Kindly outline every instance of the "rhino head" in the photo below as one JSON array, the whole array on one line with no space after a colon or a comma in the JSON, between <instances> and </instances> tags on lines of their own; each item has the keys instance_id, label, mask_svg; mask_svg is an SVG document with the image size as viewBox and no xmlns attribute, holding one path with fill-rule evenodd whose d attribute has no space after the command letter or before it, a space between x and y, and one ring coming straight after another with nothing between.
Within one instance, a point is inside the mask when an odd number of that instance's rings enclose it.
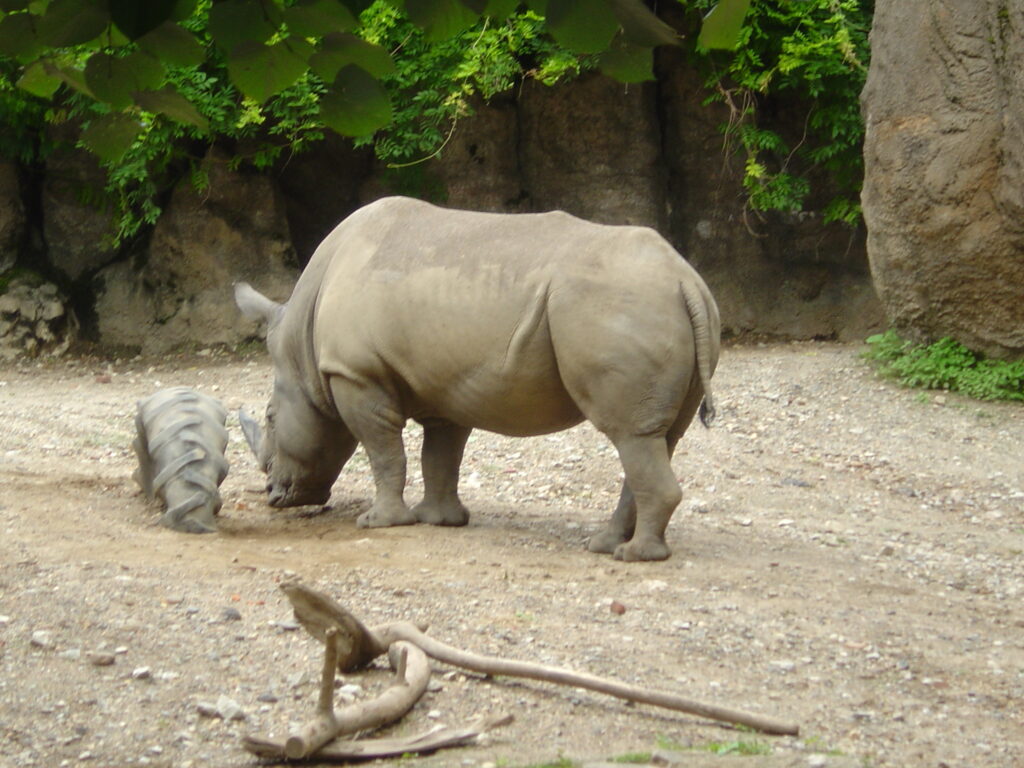
<instances>
[{"instance_id":1,"label":"rhino head","mask_svg":"<svg viewBox=\"0 0 1024 768\"><path fill-rule=\"evenodd\" d=\"M235 285L235 302L247 317L266 321L268 325L267 342L275 373L273 391L267 407L264 428L243 410L238 413L244 435L260 466L267 476L268 503L273 507L288 507L326 503L331 493L331 488L343 465L355 448L355 441L339 418L316 406L293 354L295 345L283 328L286 306L270 300L244 282Z\"/></svg>"}]
</instances>

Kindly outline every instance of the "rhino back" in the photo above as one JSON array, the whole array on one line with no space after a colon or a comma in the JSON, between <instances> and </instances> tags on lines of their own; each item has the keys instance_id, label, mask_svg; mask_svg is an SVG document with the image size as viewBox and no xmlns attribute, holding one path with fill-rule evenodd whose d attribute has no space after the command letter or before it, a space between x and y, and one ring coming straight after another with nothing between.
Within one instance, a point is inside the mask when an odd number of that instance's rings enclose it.
<instances>
[{"instance_id":1,"label":"rhino back","mask_svg":"<svg viewBox=\"0 0 1024 768\"><path fill-rule=\"evenodd\" d=\"M666 349L690 338L681 328L687 321L678 294L678 281L693 274L686 263L659 235L647 229L596 225L559 212L531 215L486 214L444 210L418 201L390 198L365 208L338 227L317 254L320 278L315 300L313 346L320 372L393 387L403 400L410 417L442 416L467 425L510 434L535 434L565 428L583 419L563 380L564 367L578 368L577 360L623 368L665 359Z\"/></svg>"}]
</instances>

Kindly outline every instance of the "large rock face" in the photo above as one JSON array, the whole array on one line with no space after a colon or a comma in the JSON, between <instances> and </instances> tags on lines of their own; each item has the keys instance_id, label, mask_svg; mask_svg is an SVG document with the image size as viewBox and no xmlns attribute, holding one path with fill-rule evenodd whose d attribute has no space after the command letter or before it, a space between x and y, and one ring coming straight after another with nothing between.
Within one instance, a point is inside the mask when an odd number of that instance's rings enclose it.
<instances>
[{"instance_id":1,"label":"large rock face","mask_svg":"<svg viewBox=\"0 0 1024 768\"><path fill-rule=\"evenodd\" d=\"M266 176L228 171L226 158L214 152L206 159L210 183L205 193L196 192L187 180L180 182L153 233L144 265L120 262L103 270L96 278L98 331L102 344L139 348L145 353L161 353L182 345L236 343L257 334L257 323L243 318L232 301L232 284L243 279L278 301L287 300L297 276L283 204Z\"/></svg>"},{"instance_id":2,"label":"large rock face","mask_svg":"<svg viewBox=\"0 0 1024 768\"><path fill-rule=\"evenodd\" d=\"M950 3L939 0L878 0L871 37L872 61L862 100L867 125L863 206L868 229L868 252L875 283L890 320L897 329L922 341L950 335L972 348L991 355L1008 357L1024 355L1024 4L1007 0L979 0L969 3Z\"/></svg>"},{"instance_id":3,"label":"large rock face","mask_svg":"<svg viewBox=\"0 0 1024 768\"><path fill-rule=\"evenodd\" d=\"M11 268L18 258L24 237L26 224L25 214L16 167L10 162L0 162L0 274Z\"/></svg>"},{"instance_id":4,"label":"large rock face","mask_svg":"<svg viewBox=\"0 0 1024 768\"><path fill-rule=\"evenodd\" d=\"M597 222L615 224L637 224L658 227L663 223L665 207L664 184L654 86L650 84L628 86L598 74L589 74L569 83L548 88L536 82L525 83L519 101L521 145L520 159L524 186L529 193L531 209L541 211L557 208Z\"/></svg>"},{"instance_id":5,"label":"large rock face","mask_svg":"<svg viewBox=\"0 0 1024 768\"><path fill-rule=\"evenodd\" d=\"M51 127L51 140L63 143L47 158L42 190L42 229L50 265L66 280L75 281L94 272L115 259L118 253L113 246L114 221L110 211L103 208L101 191L106 184L106 175L93 154L69 145L74 136L74 125L66 123Z\"/></svg>"}]
</instances>

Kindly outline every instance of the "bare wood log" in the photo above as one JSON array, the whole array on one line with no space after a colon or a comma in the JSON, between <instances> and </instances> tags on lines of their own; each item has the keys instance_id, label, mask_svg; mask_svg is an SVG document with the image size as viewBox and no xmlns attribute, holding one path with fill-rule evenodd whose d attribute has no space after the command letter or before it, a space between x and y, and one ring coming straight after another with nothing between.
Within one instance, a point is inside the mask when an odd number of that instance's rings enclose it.
<instances>
[{"instance_id":1,"label":"bare wood log","mask_svg":"<svg viewBox=\"0 0 1024 768\"><path fill-rule=\"evenodd\" d=\"M480 655L453 647L430 637L409 622L398 622L372 630L381 644L385 645L402 640L415 644L431 657L442 662L481 673L531 679L586 689L623 699L696 715L719 721L747 726L769 734L798 735L799 725L744 711L727 708L690 699L670 693L652 690L565 669L538 664Z\"/></svg>"},{"instance_id":2,"label":"bare wood log","mask_svg":"<svg viewBox=\"0 0 1024 768\"><path fill-rule=\"evenodd\" d=\"M346 761L358 759L365 760L398 756L415 753L427 753L446 748L460 746L474 742L480 735L491 729L506 725L514 720L510 714L495 718L482 719L465 728L454 728L439 726L426 732L409 737L403 737L341 741L326 745L312 756L317 761L329 760ZM245 738L245 747L250 753L267 758L281 758L284 753L284 743L261 737L250 736Z\"/></svg>"},{"instance_id":3,"label":"bare wood log","mask_svg":"<svg viewBox=\"0 0 1024 768\"><path fill-rule=\"evenodd\" d=\"M325 630L325 650L317 708L314 720L306 724L296 733L289 736L284 745L284 756L291 758L301 758L313 753L336 736L338 725L333 706L334 686L338 661L338 645L336 641L339 630L333 626Z\"/></svg>"},{"instance_id":4,"label":"bare wood log","mask_svg":"<svg viewBox=\"0 0 1024 768\"><path fill-rule=\"evenodd\" d=\"M362 667L387 651L387 646L380 645L377 639L356 617L329 597L300 583L286 581L279 586L291 602L296 620L314 637L324 643L327 630L332 628L336 630L337 659L338 669L345 672Z\"/></svg>"},{"instance_id":5,"label":"bare wood log","mask_svg":"<svg viewBox=\"0 0 1024 768\"><path fill-rule=\"evenodd\" d=\"M675 694L647 689L555 667L480 655L458 649L429 637L415 624L401 622L370 630L360 623L342 606L305 585L294 583L282 587L294 606L297 619L303 624L300 611L322 625L345 626L360 635L358 642L363 649L386 648L394 641L403 640L411 642L439 661L486 674L525 678L586 689L623 699L696 715L719 721L747 726L769 734L796 735L800 732L797 724L743 711L689 699Z\"/></svg>"},{"instance_id":6,"label":"bare wood log","mask_svg":"<svg viewBox=\"0 0 1024 768\"><path fill-rule=\"evenodd\" d=\"M429 662L424 652L412 643L396 641L391 651L392 666L397 668L401 663L399 659L401 654L406 654L405 678L398 678L379 696L371 700L352 704L332 713L328 716L318 707L317 717L287 739L277 756L298 759L309 757L323 745L339 736L376 728L399 719L416 703L426 690L430 674ZM251 752L250 745L258 749L258 741L245 738L242 745ZM322 705L325 690L321 686L320 699ZM333 676L331 680L333 699ZM328 668L325 659L324 670Z\"/></svg>"}]
</instances>

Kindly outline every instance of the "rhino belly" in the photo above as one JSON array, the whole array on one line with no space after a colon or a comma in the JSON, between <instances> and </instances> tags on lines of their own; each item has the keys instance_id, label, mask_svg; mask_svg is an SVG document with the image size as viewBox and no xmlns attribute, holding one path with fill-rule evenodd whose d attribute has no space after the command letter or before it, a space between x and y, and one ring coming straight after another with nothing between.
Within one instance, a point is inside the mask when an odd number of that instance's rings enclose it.
<instances>
[{"instance_id":1,"label":"rhino belly","mask_svg":"<svg viewBox=\"0 0 1024 768\"><path fill-rule=\"evenodd\" d=\"M535 372L521 372L517 375L491 375L487 372L477 372L446 388L445 393L427 392L416 399L427 406L422 415L442 417L465 426L511 436L530 436L551 433L574 426L583 420L583 415L564 387L556 372L548 375L539 375Z\"/></svg>"}]
</instances>

